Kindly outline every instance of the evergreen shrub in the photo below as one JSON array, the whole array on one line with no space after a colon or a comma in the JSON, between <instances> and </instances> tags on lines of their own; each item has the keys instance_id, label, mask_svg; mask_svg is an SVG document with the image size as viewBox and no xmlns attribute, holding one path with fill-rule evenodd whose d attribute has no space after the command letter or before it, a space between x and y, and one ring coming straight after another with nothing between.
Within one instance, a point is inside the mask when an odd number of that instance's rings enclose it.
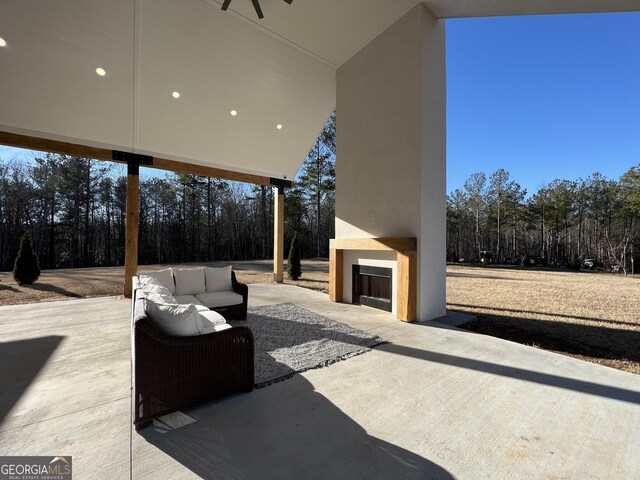
<instances>
[{"instance_id":1,"label":"evergreen shrub","mask_svg":"<svg viewBox=\"0 0 640 480\"><path fill-rule=\"evenodd\" d=\"M289 278L293 280L298 280L301 276L302 272L301 268L300 251L298 236L296 231L291 242L288 258L288 265L287 269Z\"/></svg>"},{"instance_id":2,"label":"evergreen shrub","mask_svg":"<svg viewBox=\"0 0 640 480\"><path fill-rule=\"evenodd\" d=\"M37 257L34 252L31 237L29 232L26 232L22 235L18 254L14 264L13 275L14 279L21 285L34 283L39 277L40 271Z\"/></svg>"}]
</instances>

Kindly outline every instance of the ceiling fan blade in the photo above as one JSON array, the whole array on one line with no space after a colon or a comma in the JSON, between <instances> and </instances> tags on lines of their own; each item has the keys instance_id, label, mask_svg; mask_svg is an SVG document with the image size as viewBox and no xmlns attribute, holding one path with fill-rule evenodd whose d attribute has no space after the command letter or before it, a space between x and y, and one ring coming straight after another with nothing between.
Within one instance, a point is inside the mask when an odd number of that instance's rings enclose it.
<instances>
[{"instance_id":1,"label":"ceiling fan blade","mask_svg":"<svg viewBox=\"0 0 640 480\"><path fill-rule=\"evenodd\" d=\"M221 8L224 11L226 11L229 6L229 5L231 2L231 0L224 0L224 2Z\"/></svg>"},{"instance_id":2,"label":"ceiling fan blade","mask_svg":"<svg viewBox=\"0 0 640 480\"><path fill-rule=\"evenodd\" d=\"M291 5L293 0L284 0L287 4Z\"/></svg>"},{"instance_id":3,"label":"ceiling fan blade","mask_svg":"<svg viewBox=\"0 0 640 480\"><path fill-rule=\"evenodd\" d=\"M252 2L256 11L258 18L260 19L264 18L264 16L258 0L252 0Z\"/></svg>"}]
</instances>

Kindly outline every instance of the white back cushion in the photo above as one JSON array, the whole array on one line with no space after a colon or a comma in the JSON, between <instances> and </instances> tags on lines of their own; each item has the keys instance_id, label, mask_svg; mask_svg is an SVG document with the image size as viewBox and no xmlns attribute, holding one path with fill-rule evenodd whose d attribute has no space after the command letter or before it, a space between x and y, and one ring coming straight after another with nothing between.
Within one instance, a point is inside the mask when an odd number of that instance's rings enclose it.
<instances>
[{"instance_id":1,"label":"white back cushion","mask_svg":"<svg viewBox=\"0 0 640 480\"><path fill-rule=\"evenodd\" d=\"M157 304L168 304L173 303L175 304L176 302L173 296L165 294L157 293L152 293L154 292L146 294L146 298L151 301L152 301Z\"/></svg>"},{"instance_id":2,"label":"white back cushion","mask_svg":"<svg viewBox=\"0 0 640 480\"><path fill-rule=\"evenodd\" d=\"M191 336L201 334L201 323L198 317L198 313L195 305L163 304L159 304L147 299L146 304L147 313L152 322L161 330L166 334L176 336Z\"/></svg>"},{"instance_id":3,"label":"white back cushion","mask_svg":"<svg viewBox=\"0 0 640 480\"><path fill-rule=\"evenodd\" d=\"M232 266L227 266L218 268L206 267L205 266L204 271L206 279L206 292L232 291L231 273Z\"/></svg>"},{"instance_id":4,"label":"white back cushion","mask_svg":"<svg viewBox=\"0 0 640 480\"><path fill-rule=\"evenodd\" d=\"M148 283L143 286L142 291L147 295L154 293L162 295L171 296L169 289L164 286L153 283Z\"/></svg>"},{"instance_id":5,"label":"white back cushion","mask_svg":"<svg viewBox=\"0 0 640 480\"><path fill-rule=\"evenodd\" d=\"M147 272L140 275L140 280L142 284L149 283L159 283L166 287L170 292L174 296L176 289L171 269L165 269L160 271L152 272Z\"/></svg>"},{"instance_id":6,"label":"white back cushion","mask_svg":"<svg viewBox=\"0 0 640 480\"><path fill-rule=\"evenodd\" d=\"M173 273L175 278L175 284L176 288L175 295L192 295L206 292L204 271L202 267L195 268L173 269Z\"/></svg>"}]
</instances>

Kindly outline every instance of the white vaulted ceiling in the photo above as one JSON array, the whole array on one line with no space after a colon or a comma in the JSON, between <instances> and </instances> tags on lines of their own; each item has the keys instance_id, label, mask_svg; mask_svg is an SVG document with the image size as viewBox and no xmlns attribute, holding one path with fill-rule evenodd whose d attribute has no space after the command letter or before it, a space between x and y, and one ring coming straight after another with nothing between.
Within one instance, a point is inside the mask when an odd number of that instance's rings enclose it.
<instances>
[{"instance_id":1,"label":"white vaulted ceiling","mask_svg":"<svg viewBox=\"0 0 640 480\"><path fill-rule=\"evenodd\" d=\"M0 130L87 145L134 151L193 163L269 176L293 178L335 104L335 78L337 68L419 2L415 0L293 0L292 6L281 0L260 0L266 18L258 20L250 0L233 0L227 12L220 11L221 2L209 0L1 0L0 5L0 35L8 44L0 49ZM640 0L430 0L426 5L439 18L473 16L640 10ZM106 76L100 77L94 72L97 67L105 68ZM177 99L171 95L175 90L181 94Z\"/></svg>"},{"instance_id":2,"label":"white vaulted ceiling","mask_svg":"<svg viewBox=\"0 0 640 480\"><path fill-rule=\"evenodd\" d=\"M291 6L281 0L259 0L266 18L259 20L250 0L232 0L228 10L258 27L267 30L338 67L418 3L423 3L437 18L483 17L490 16L629 11L640 11L640 0L432 0L420 2L416 0L294 0ZM207 0L213 5L221 5L223 0Z\"/></svg>"},{"instance_id":3,"label":"white vaulted ceiling","mask_svg":"<svg viewBox=\"0 0 640 480\"><path fill-rule=\"evenodd\" d=\"M282 0L259 0L265 17L259 21L250 0L232 0L228 10L239 17L259 28L268 31L333 66L337 68L419 2L415 0L294 0L290 6ZM207 0L218 8L222 4L222 0Z\"/></svg>"}]
</instances>

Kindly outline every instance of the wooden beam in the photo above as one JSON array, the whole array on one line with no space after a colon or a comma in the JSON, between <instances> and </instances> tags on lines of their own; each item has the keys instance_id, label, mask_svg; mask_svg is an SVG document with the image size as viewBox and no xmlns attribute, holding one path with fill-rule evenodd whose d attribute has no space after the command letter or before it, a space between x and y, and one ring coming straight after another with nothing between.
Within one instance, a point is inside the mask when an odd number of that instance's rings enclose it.
<instances>
[{"instance_id":1,"label":"wooden beam","mask_svg":"<svg viewBox=\"0 0 640 480\"><path fill-rule=\"evenodd\" d=\"M182 162L155 157L154 156L153 163L149 168L160 169L180 173L218 178L227 180L243 182L261 185L271 185L271 178L269 177L227 170Z\"/></svg>"},{"instance_id":2,"label":"wooden beam","mask_svg":"<svg viewBox=\"0 0 640 480\"><path fill-rule=\"evenodd\" d=\"M126 217L125 250L125 273L124 296L128 298L132 297L132 277L137 274L138 250L138 231L139 175L136 173L129 173L127 176Z\"/></svg>"},{"instance_id":3,"label":"wooden beam","mask_svg":"<svg viewBox=\"0 0 640 480\"><path fill-rule=\"evenodd\" d=\"M83 157L101 160L113 161L117 163L126 163L112 158L114 150L103 148L93 147L77 144L0 131L0 144L14 147ZM273 185L274 179L270 177L239 172L229 170L154 157L153 164L146 167L181 173L211 177L234 181L246 182L261 185Z\"/></svg>"},{"instance_id":4,"label":"wooden beam","mask_svg":"<svg viewBox=\"0 0 640 480\"><path fill-rule=\"evenodd\" d=\"M417 318L417 251L397 251L397 318L406 322L414 322Z\"/></svg>"},{"instance_id":5,"label":"wooden beam","mask_svg":"<svg viewBox=\"0 0 640 480\"><path fill-rule=\"evenodd\" d=\"M283 268L284 246L284 205L285 199L284 192L278 189L274 191L274 269L273 278L276 283L282 283L284 277Z\"/></svg>"},{"instance_id":6,"label":"wooden beam","mask_svg":"<svg viewBox=\"0 0 640 480\"><path fill-rule=\"evenodd\" d=\"M417 242L416 237L385 237L381 238L352 238L330 239L330 249L355 250L366 250L389 251L417 251Z\"/></svg>"},{"instance_id":7,"label":"wooden beam","mask_svg":"<svg viewBox=\"0 0 640 480\"><path fill-rule=\"evenodd\" d=\"M336 302L341 302L343 299L343 271L344 251L340 249L330 249L329 260L329 296L331 301Z\"/></svg>"},{"instance_id":8,"label":"wooden beam","mask_svg":"<svg viewBox=\"0 0 640 480\"><path fill-rule=\"evenodd\" d=\"M30 136L21 135L0 131L0 144L20 148L83 157L101 160L112 160L112 150L103 148L92 147L64 142L39 138Z\"/></svg>"}]
</instances>

